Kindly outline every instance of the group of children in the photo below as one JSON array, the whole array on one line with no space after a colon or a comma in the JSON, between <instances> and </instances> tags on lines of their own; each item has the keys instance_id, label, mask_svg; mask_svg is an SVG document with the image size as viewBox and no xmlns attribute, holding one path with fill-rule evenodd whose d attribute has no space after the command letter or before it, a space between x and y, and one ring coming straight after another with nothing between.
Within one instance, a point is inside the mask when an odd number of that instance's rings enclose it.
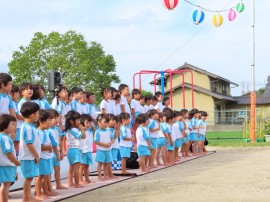
<instances>
[{"instance_id":1,"label":"group of children","mask_svg":"<svg viewBox=\"0 0 270 202\"><path fill-rule=\"evenodd\" d=\"M125 84L120 84L118 89L112 88L100 88L103 99L100 104L100 112L94 107L95 95L90 92L86 92L77 86L69 90L63 85L56 86L55 97L50 105L45 99L45 88L39 84L22 83L19 87L12 84L12 77L5 73L0 73L0 169L1 197L3 201L7 201L10 186L17 180L16 167L20 166L21 174L24 179L23 191L23 201L32 201L31 190L31 183L35 177L35 198L41 201L58 194L52 187L51 178L53 172L56 182L56 189L68 189L61 184L60 163L66 155L70 166L68 176L68 187L82 188L85 184L93 182L89 178L89 166L93 164L94 159L97 163L98 180L104 180L115 178L112 171L112 162L117 160L118 153L121 157L122 174L127 174L126 163L130 156L132 150L137 151L142 172L147 172L154 167L172 165L180 159L179 152L181 147L182 157L187 157L191 155L190 148L192 144L192 155L201 155L205 152L204 143L206 131L206 123L207 113L196 109L189 110L173 111L170 107L170 99L163 96L161 92L156 92L155 96L149 95L143 97L139 89L133 89L130 96L129 87ZM93 144L97 145L96 158L92 159ZM162 164L160 160L161 154Z\"/></svg>"}]
</instances>

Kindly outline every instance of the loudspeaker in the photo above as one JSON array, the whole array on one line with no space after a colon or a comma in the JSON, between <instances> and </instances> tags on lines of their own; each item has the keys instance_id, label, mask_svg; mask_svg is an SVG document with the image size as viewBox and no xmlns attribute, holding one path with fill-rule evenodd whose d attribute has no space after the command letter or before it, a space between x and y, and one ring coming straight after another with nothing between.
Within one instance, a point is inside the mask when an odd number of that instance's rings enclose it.
<instances>
[{"instance_id":1,"label":"loudspeaker","mask_svg":"<svg viewBox=\"0 0 270 202\"><path fill-rule=\"evenodd\" d=\"M54 91L56 87L57 86L61 84L61 76L60 72L52 72L52 71L48 73L48 90L50 91Z\"/></svg>"}]
</instances>

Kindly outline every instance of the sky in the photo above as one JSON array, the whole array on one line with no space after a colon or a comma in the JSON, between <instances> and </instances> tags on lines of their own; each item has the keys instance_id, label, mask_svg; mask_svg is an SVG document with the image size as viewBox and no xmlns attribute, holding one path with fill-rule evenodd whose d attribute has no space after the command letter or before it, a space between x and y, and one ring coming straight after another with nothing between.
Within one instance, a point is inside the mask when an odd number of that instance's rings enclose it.
<instances>
[{"instance_id":1,"label":"sky","mask_svg":"<svg viewBox=\"0 0 270 202\"><path fill-rule=\"evenodd\" d=\"M36 32L42 32L46 34L55 31L62 33L70 30L74 30L83 35L87 41L95 41L102 44L106 53L113 55L117 65L116 70L122 82L132 86L132 75L141 70L153 70L174 69L182 65L186 62L228 79L240 85L232 90L232 95L236 96L241 94L244 82L244 90L251 89L252 38L251 25L252 4L250 0L243 0L245 7L244 13L238 14L233 23L227 20L228 12L223 12L224 24L219 28L214 27L211 20L215 13L205 12L205 20L199 25L195 25L192 21L192 13L196 8L182 0L174 10L167 10L159 0L74 0L0 0L0 25L1 29L0 46L0 72L8 72L8 64L12 57L12 53L22 45L27 46ZM270 72L268 61L270 50L270 25L266 14L270 5L270 0L261 0L256 2L256 89L264 87ZM191 2L210 9L217 10L234 7L240 0L190 0ZM154 88L148 84L154 76L142 76L143 88L149 90Z\"/></svg>"}]
</instances>

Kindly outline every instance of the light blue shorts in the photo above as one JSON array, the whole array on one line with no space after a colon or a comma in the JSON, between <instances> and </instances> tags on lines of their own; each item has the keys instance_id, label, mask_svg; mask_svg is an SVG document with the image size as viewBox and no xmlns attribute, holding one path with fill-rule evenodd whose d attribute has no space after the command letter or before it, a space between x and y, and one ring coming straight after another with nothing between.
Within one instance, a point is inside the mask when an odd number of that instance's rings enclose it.
<instances>
[{"instance_id":1,"label":"light blue shorts","mask_svg":"<svg viewBox=\"0 0 270 202\"><path fill-rule=\"evenodd\" d=\"M205 139L205 135L200 134L200 136L199 141L203 141L204 143Z\"/></svg>"},{"instance_id":2,"label":"light blue shorts","mask_svg":"<svg viewBox=\"0 0 270 202\"><path fill-rule=\"evenodd\" d=\"M137 152L139 157L142 156L150 156L150 151L148 147L148 146L139 145L137 148Z\"/></svg>"},{"instance_id":3,"label":"light blue shorts","mask_svg":"<svg viewBox=\"0 0 270 202\"><path fill-rule=\"evenodd\" d=\"M189 134L188 133L186 137L189 142L191 139L190 133Z\"/></svg>"},{"instance_id":4,"label":"light blue shorts","mask_svg":"<svg viewBox=\"0 0 270 202\"><path fill-rule=\"evenodd\" d=\"M129 147L126 147L120 146L119 149L121 158L130 158L131 149L133 148Z\"/></svg>"},{"instance_id":5,"label":"light blue shorts","mask_svg":"<svg viewBox=\"0 0 270 202\"><path fill-rule=\"evenodd\" d=\"M150 141L152 149L156 149L157 148L157 144L158 138L154 138L150 137Z\"/></svg>"},{"instance_id":6,"label":"light blue shorts","mask_svg":"<svg viewBox=\"0 0 270 202\"><path fill-rule=\"evenodd\" d=\"M170 145L170 141L169 144L168 142L166 146L167 150L168 151L174 151L174 145L172 146Z\"/></svg>"},{"instance_id":7,"label":"light blue shorts","mask_svg":"<svg viewBox=\"0 0 270 202\"><path fill-rule=\"evenodd\" d=\"M15 182L16 176L16 167L14 166L0 166L0 183L7 182Z\"/></svg>"},{"instance_id":8,"label":"light blue shorts","mask_svg":"<svg viewBox=\"0 0 270 202\"><path fill-rule=\"evenodd\" d=\"M91 152L86 152L88 153L82 153L82 160L81 164L88 165L93 165L92 154Z\"/></svg>"},{"instance_id":9,"label":"light blue shorts","mask_svg":"<svg viewBox=\"0 0 270 202\"><path fill-rule=\"evenodd\" d=\"M111 150L112 155L112 159L115 161L117 161L117 158L119 149L113 148Z\"/></svg>"},{"instance_id":10,"label":"light blue shorts","mask_svg":"<svg viewBox=\"0 0 270 202\"><path fill-rule=\"evenodd\" d=\"M197 133L190 133L190 138L192 142L199 141L199 139Z\"/></svg>"},{"instance_id":11,"label":"light blue shorts","mask_svg":"<svg viewBox=\"0 0 270 202\"><path fill-rule=\"evenodd\" d=\"M21 160L20 163L21 163L20 170L21 168L21 173L23 178L31 178L39 176L39 164L37 164L36 165L35 160Z\"/></svg>"},{"instance_id":12,"label":"light blue shorts","mask_svg":"<svg viewBox=\"0 0 270 202\"><path fill-rule=\"evenodd\" d=\"M70 165L77 163L81 163L82 159L82 153L81 149L77 148L69 148L67 152L67 157Z\"/></svg>"},{"instance_id":13,"label":"light blue shorts","mask_svg":"<svg viewBox=\"0 0 270 202\"><path fill-rule=\"evenodd\" d=\"M39 167L39 175L49 175L53 172L50 171L52 171L52 167L51 163L52 165L52 160L50 159L44 159L40 158Z\"/></svg>"},{"instance_id":14,"label":"light blue shorts","mask_svg":"<svg viewBox=\"0 0 270 202\"><path fill-rule=\"evenodd\" d=\"M183 143L182 138L178 138L180 139L176 139L174 145L175 148L178 148L182 147Z\"/></svg>"},{"instance_id":15,"label":"light blue shorts","mask_svg":"<svg viewBox=\"0 0 270 202\"><path fill-rule=\"evenodd\" d=\"M17 128L16 131L16 136L14 140L14 141L18 141L19 143L20 139L20 128Z\"/></svg>"},{"instance_id":16,"label":"light blue shorts","mask_svg":"<svg viewBox=\"0 0 270 202\"><path fill-rule=\"evenodd\" d=\"M58 163L56 156L56 155L53 151L53 167L60 166L60 160Z\"/></svg>"},{"instance_id":17,"label":"light blue shorts","mask_svg":"<svg viewBox=\"0 0 270 202\"><path fill-rule=\"evenodd\" d=\"M97 150L96 154L96 158L95 160L96 162L105 163L111 163L112 161L112 157L111 150L103 151L105 150Z\"/></svg>"},{"instance_id":18,"label":"light blue shorts","mask_svg":"<svg viewBox=\"0 0 270 202\"><path fill-rule=\"evenodd\" d=\"M164 137L159 137L157 141L157 147L160 148L162 148L165 144L166 146L166 138Z\"/></svg>"}]
</instances>

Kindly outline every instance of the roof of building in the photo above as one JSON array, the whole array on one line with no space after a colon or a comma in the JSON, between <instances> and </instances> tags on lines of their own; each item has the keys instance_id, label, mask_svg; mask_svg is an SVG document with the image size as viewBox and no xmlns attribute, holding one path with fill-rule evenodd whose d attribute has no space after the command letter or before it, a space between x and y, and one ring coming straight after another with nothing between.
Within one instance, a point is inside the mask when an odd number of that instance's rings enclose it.
<instances>
[{"instance_id":1,"label":"roof of building","mask_svg":"<svg viewBox=\"0 0 270 202\"><path fill-rule=\"evenodd\" d=\"M238 101L237 104L243 105L250 104L250 96L239 96L235 97L232 97ZM270 104L270 96L257 96L256 99L256 104Z\"/></svg>"},{"instance_id":2,"label":"roof of building","mask_svg":"<svg viewBox=\"0 0 270 202\"><path fill-rule=\"evenodd\" d=\"M176 69L177 70L191 69L195 71L200 72L213 78L225 81L233 85L238 86L239 86L238 84L231 81L225 78L212 73L200 68L194 66L188 63L183 63L185 64L181 66ZM150 84L154 84L154 81L151 81ZM167 77L169 74L164 75ZM161 78L156 79L158 80Z\"/></svg>"},{"instance_id":3,"label":"roof of building","mask_svg":"<svg viewBox=\"0 0 270 202\"><path fill-rule=\"evenodd\" d=\"M201 87L194 85L194 91L195 91L206 94L207 95L223 100L227 100L230 101L237 102L237 101L234 97L221 94L214 92L211 91ZM173 91L178 89L181 88L182 88L182 84L180 85L178 85L172 88ZM185 89L186 87L191 89L192 87L192 85L188 83L184 83ZM166 94L170 92L170 90L168 90L164 92L166 93Z\"/></svg>"}]
</instances>

